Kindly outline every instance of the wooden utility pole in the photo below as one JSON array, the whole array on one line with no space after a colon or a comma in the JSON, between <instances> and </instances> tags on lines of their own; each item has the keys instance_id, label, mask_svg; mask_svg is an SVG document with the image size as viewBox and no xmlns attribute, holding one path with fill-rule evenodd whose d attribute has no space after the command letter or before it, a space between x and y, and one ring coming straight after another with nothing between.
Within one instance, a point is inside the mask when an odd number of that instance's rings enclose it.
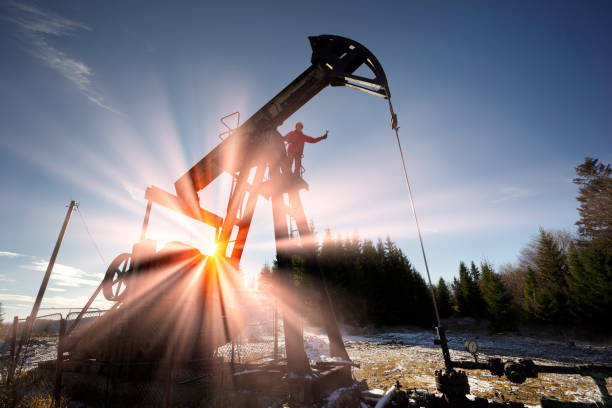
<instances>
[{"instance_id":1,"label":"wooden utility pole","mask_svg":"<svg viewBox=\"0 0 612 408\"><path fill-rule=\"evenodd\" d=\"M39 310L51 273L60 248L71 214L76 204L75 200L71 200L60 232L47 267L47 268L36 299L31 313L29 317L31 320L35 319Z\"/></svg>"},{"instance_id":2,"label":"wooden utility pole","mask_svg":"<svg viewBox=\"0 0 612 408\"><path fill-rule=\"evenodd\" d=\"M61 229L50 259L44 276L42 281L34 304L31 312L26 321L25 328L24 326L17 353L18 357L22 348L29 340L30 335L42 301L56 259L70 218L72 212L77 203L73 200L71 200Z\"/></svg>"}]
</instances>

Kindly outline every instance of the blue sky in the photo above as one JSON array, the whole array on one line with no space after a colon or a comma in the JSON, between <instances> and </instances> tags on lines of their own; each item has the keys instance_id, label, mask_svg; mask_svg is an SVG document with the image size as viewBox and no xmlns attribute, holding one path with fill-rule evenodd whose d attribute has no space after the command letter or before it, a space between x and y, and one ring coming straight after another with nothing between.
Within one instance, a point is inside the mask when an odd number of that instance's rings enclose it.
<instances>
[{"instance_id":1,"label":"blue sky","mask_svg":"<svg viewBox=\"0 0 612 408\"><path fill-rule=\"evenodd\" d=\"M519 250L539 228L572 230L577 217L572 169L588 155L612 162L612 3L606 2L449 1L317 2L241 2L209 4L202 2L96 2L64 1L27 2L3 1L0 7L0 171L0 298L7 316L28 314L70 199L76 200L105 261L100 259L77 213L72 217L43 306L81 306L102 277L108 262L137 241L146 203L141 195L148 184L172 191L173 181L217 144L221 116L239 110L244 120L310 65L309 35L336 34L352 38L369 48L379 58L389 80L433 278L453 276L460 260L488 260L497 265L515 261ZM385 100L343 88L326 88L278 129L286 134L298 120L305 123L305 133L316 137L329 128L329 140L306 147L304 164L311 191L303 193L305 209L321 233L328 226L335 232L373 238L390 234L420 271L424 270ZM270 202L260 199L242 265L245 275L253 278L263 263L274 258ZM205 248L212 231L185 222L158 208L153 209L150 236L161 242L180 238ZM228 177L201 193L202 205L220 212L227 199Z\"/></svg>"}]
</instances>

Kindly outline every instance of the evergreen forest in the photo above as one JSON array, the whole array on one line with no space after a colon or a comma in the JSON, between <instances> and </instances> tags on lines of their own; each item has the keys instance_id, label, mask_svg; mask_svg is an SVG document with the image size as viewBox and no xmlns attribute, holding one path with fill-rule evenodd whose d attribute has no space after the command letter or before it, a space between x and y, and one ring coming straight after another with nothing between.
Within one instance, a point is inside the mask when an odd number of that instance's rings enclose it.
<instances>
[{"instance_id":1,"label":"evergreen forest","mask_svg":"<svg viewBox=\"0 0 612 408\"><path fill-rule=\"evenodd\" d=\"M495 332L515 330L521 322L544 323L565 327L576 327L599 332L611 332L606 318L612 314L612 170L609 164L603 164L597 159L588 157L575 168L576 175L573 181L578 186L576 232L550 231L536 227L532 238L521 251L515 264L506 264L496 268L488 261L459 261L457 270L451 282L441 278L430 288L424 278L390 237L373 241L359 238L357 233L347 237L334 236L328 228L324 233L316 253L338 319L342 322L357 325L400 325L413 324L431 328L436 323L431 296L433 292L441 318L464 316L488 322L489 328ZM316 314L308 312L316 301L309 294L309 277L300 259L296 257L294 261L294 284L303 288L305 303L304 312L309 319L316 320ZM272 289L275 283L275 266L264 265L258 282L259 288Z\"/></svg>"}]
</instances>

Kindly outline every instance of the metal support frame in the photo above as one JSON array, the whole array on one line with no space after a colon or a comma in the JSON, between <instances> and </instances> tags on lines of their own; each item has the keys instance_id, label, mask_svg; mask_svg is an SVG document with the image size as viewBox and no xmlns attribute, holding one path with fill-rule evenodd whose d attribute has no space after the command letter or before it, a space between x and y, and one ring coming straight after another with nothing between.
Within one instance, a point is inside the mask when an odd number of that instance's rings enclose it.
<instances>
[{"instance_id":1,"label":"metal support frame","mask_svg":"<svg viewBox=\"0 0 612 408\"><path fill-rule=\"evenodd\" d=\"M286 308L298 310L293 286L292 255L299 255L304 259L311 274L315 290L319 293L321 310L330 342L330 355L349 360L334 314L333 309L316 256L316 251L299 194L299 189L308 187L301 177L291 172L281 136L276 130L279 125L324 88L328 86L347 86L386 98L390 97L386 76L376 57L362 45L347 38L330 35L323 35L309 38L313 52L311 60L312 65L235 130L228 127L227 137L175 183L176 197L166 193L167 206L194 218L199 218L216 228L216 254L238 269L259 194L271 198L272 204L278 265L283 277L283 303ZM225 171L234 178L225 216L221 222L212 214L200 209L198 193ZM292 313L283 313L289 371L295 374L307 374L310 370L304 349L301 324L286 317ZM363 64L373 72L373 79L352 75ZM294 219L299 236L292 240L296 245L287 245L290 237L294 238L291 228ZM256 167L252 183L248 183L249 173ZM239 227L235 239L231 241L235 227ZM231 254L227 255L228 247L233 242ZM148 193L147 200L158 202ZM284 194L289 196L289 204L285 203ZM270 180L263 181L267 170Z\"/></svg>"},{"instance_id":2,"label":"metal support frame","mask_svg":"<svg viewBox=\"0 0 612 408\"><path fill-rule=\"evenodd\" d=\"M301 319L293 317L301 309L293 280L292 256L298 255L303 258L319 296L319 304L330 344L330 354L348 361L349 357L345 349L321 271L317 262L316 249L298 191L309 188L302 178L291 171L281 135L276 130L283 122L327 86L347 86L385 98L390 96L385 74L375 56L361 44L344 37L328 35L309 38L312 49L312 65L242 124L233 129L223 122L228 128L227 137L175 182L176 196L153 186L146 189L145 198L148 202L140 238L145 239L152 203L157 203L215 228L216 250L215 257L208 257L206 268L217 268L217 262L238 270L259 195L271 198L278 265L281 272L283 315L289 377L296 375L302 378L299 400L306 401L309 395L307 376L310 372L309 362L304 349ZM200 208L198 193L223 173L228 173L234 178L224 218ZM361 66L365 66L373 72L373 79L352 75ZM230 337L226 321L223 295L219 293L226 337ZM205 284L219 287L219 274L223 270L215 270L216 282L209 281ZM290 229L294 221L297 229L297 238ZM255 167L255 176L249 184L249 174ZM233 241L231 254L226 253ZM263 180L267 171L270 180ZM231 240L237 226L236 237ZM283 198L288 195L288 204Z\"/></svg>"}]
</instances>

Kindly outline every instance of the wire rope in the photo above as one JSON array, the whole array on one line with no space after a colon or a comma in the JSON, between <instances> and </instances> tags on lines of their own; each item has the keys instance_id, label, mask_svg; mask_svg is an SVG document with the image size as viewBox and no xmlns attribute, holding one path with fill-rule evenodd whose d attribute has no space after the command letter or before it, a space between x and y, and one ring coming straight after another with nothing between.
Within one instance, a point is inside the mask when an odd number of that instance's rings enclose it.
<instances>
[{"instance_id":1,"label":"wire rope","mask_svg":"<svg viewBox=\"0 0 612 408\"><path fill-rule=\"evenodd\" d=\"M397 116L394 112L391 102L390 96L387 97L391 114L391 126L395 133L399 151L402 162L404 175L409 194L411 209L414 217L425 267L426 271L433 303L437 325L439 328L440 324L440 319L435 294L432 283L424 245L419 221L417 215L411 186L408 175L405 157L403 151L399 135L399 127L397 121Z\"/></svg>"},{"instance_id":2,"label":"wire rope","mask_svg":"<svg viewBox=\"0 0 612 408\"><path fill-rule=\"evenodd\" d=\"M108 265L107 264L99 248L88 227L84 217L81 212L79 207L77 204L76 208L77 212L78 213L82 223L91 241L95 248L97 253L101 260L104 266Z\"/></svg>"}]
</instances>

